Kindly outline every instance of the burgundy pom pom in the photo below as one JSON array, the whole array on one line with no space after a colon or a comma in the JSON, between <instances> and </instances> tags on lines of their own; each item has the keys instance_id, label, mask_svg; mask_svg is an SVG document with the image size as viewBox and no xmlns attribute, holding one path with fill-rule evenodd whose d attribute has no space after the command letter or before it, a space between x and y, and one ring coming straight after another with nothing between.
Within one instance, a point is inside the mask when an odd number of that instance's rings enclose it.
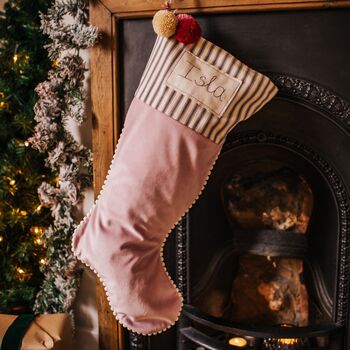
<instances>
[{"instance_id":1,"label":"burgundy pom pom","mask_svg":"<svg viewBox=\"0 0 350 350\"><path fill-rule=\"evenodd\" d=\"M193 43L199 39L201 35L201 29L199 25L193 16L186 14L181 14L177 15L177 17L178 22L175 37L176 35L176 38L180 43L189 44Z\"/></svg>"}]
</instances>

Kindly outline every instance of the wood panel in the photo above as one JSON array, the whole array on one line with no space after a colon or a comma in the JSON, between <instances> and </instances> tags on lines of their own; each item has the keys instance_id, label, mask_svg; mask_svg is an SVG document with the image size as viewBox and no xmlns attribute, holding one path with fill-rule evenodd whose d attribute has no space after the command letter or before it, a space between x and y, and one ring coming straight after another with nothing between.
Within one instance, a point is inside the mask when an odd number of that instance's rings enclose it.
<instances>
[{"instance_id":1,"label":"wood panel","mask_svg":"<svg viewBox=\"0 0 350 350\"><path fill-rule=\"evenodd\" d=\"M319 8L350 6L350 1L346 0L259 0L179 0L175 1L173 0L173 7L179 10L179 12L196 13L209 13L235 11L249 11L253 10L257 11L295 9ZM151 14L158 10L161 7L162 1L158 0L139 1L137 0L124 0L120 1L112 0L102 0L103 4L108 8L110 12L114 13L121 17L140 16L146 16Z\"/></svg>"},{"instance_id":2,"label":"wood panel","mask_svg":"<svg viewBox=\"0 0 350 350\"><path fill-rule=\"evenodd\" d=\"M97 196L102 186L112 158L117 134L116 122L118 119L115 113L114 102L114 83L117 79L114 79L113 58L115 52L113 34L114 34L112 16L110 12L99 2L90 4L90 20L92 24L98 27L102 35L102 38L98 45L90 50L91 64L91 89L93 128L93 151L94 173L94 186L95 196ZM98 282L96 288L98 313L99 317L99 342L100 350L119 350L123 349L120 325L118 325L107 301L102 283Z\"/></svg>"}]
</instances>

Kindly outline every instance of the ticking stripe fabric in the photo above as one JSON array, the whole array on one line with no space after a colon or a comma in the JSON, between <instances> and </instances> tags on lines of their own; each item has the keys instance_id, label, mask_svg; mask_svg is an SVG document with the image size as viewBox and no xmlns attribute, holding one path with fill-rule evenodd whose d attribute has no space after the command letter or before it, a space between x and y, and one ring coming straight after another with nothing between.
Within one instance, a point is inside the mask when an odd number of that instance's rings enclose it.
<instances>
[{"instance_id":1,"label":"ticking stripe fabric","mask_svg":"<svg viewBox=\"0 0 350 350\"><path fill-rule=\"evenodd\" d=\"M245 65L231 54L202 37L195 44L185 45L180 43L174 38L167 38L158 36L136 92L135 96L145 103L169 116L218 144L222 143L230 130L239 122L248 118L255 113L274 97L278 90L269 78Z\"/></svg>"}]
</instances>

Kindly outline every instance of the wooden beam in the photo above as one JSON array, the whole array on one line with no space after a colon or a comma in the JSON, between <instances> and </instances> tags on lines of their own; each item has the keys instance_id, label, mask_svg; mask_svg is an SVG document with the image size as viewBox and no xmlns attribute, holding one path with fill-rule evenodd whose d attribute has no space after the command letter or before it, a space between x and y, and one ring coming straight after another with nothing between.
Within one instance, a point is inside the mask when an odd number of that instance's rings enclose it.
<instances>
[{"instance_id":1,"label":"wooden beam","mask_svg":"<svg viewBox=\"0 0 350 350\"><path fill-rule=\"evenodd\" d=\"M4 7L4 4L8 1L6 0L0 0L0 11L2 11Z\"/></svg>"},{"instance_id":2,"label":"wooden beam","mask_svg":"<svg viewBox=\"0 0 350 350\"><path fill-rule=\"evenodd\" d=\"M100 191L108 171L109 165L113 156L115 141L115 126L114 95L114 75L113 58L115 50L114 45L115 41L113 37L114 32L113 27L114 21L111 14L106 7L102 5L99 1L90 2L90 22L99 28L102 38L98 45L90 50L91 88L93 137L94 184L95 197ZM100 350L123 350L121 332L107 300L102 284L98 281L97 286L96 294L99 319L99 346Z\"/></svg>"},{"instance_id":3,"label":"wooden beam","mask_svg":"<svg viewBox=\"0 0 350 350\"><path fill-rule=\"evenodd\" d=\"M113 39L112 48L112 55L111 60L112 58L113 76L113 109L114 113L113 120L114 121L113 126L113 135L114 147L117 143L121 132L122 127L120 122L121 118L119 104L120 106L119 95L119 84L120 80L119 67L119 58L120 54L118 50L119 39L118 30L118 18L113 15L112 22L112 35Z\"/></svg>"},{"instance_id":4,"label":"wooden beam","mask_svg":"<svg viewBox=\"0 0 350 350\"><path fill-rule=\"evenodd\" d=\"M179 12L196 13L206 13L253 11L281 10L294 9L311 9L337 7L350 7L350 0L261 0L178 0L173 2L173 7L179 10ZM101 0L111 13L115 14L119 17L143 17L151 15L156 11L160 9L162 1L156 0L149 0L145 1L133 0Z\"/></svg>"}]
</instances>

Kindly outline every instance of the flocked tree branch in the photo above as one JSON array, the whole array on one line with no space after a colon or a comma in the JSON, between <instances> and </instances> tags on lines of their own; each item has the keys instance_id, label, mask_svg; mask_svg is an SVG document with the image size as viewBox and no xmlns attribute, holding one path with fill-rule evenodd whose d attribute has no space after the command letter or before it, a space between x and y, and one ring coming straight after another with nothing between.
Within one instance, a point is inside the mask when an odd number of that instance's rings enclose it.
<instances>
[{"instance_id":1,"label":"flocked tree branch","mask_svg":"<svg viewBox=\"0 0 350 350\"><path fill-rule=\"evenodd\" d=\"M39 195L42 205L50 208L53 219L53 223L47 231L44 237L47 248L47 262L43 267L45 279L35 302L35 312L40 313L66 312L70 310L79 284L80 271L72 254L70 245L71 237L77 224L75 214L75 208L83 199L83 191L91 185L92 171L91 151L76 142L66 127L67 120L71 118L81 125L85 118L85 93L83 85L86 68L83 60L80 55L80 50L92 47L98 39L98 32L96 28L88 24L87 0L56 0L46 15L41 14L41 27L43 32L48 35L51 41L46 47L50 58L54 64L54 68L49 72L47 80L39 84L36 89L39 99L34 108L36 122L35 133L30 140L34 148L47 154L46 165L59 175L55 184L43 182L39 189Z\"/></svg>"}]
</instances>

